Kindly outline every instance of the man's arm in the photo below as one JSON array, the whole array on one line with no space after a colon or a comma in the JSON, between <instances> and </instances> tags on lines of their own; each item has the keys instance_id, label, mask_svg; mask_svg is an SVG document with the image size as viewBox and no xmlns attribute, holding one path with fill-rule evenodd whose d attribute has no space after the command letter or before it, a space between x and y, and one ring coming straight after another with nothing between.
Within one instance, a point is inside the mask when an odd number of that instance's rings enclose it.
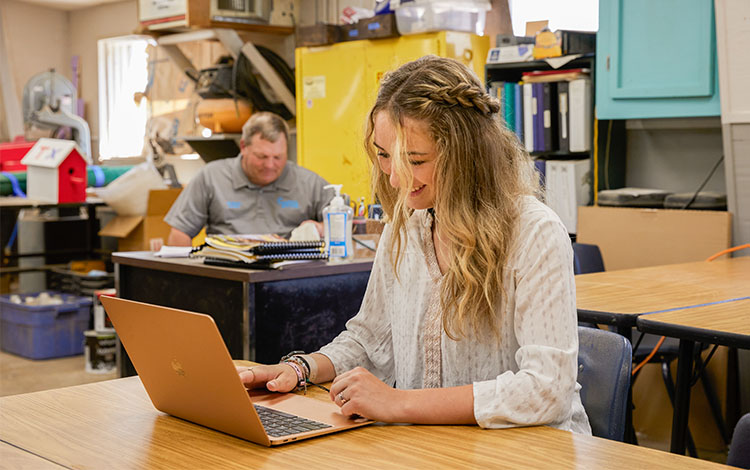
<instances>
[{"instance_id":1,"label":"man's arm","mask_svg":"<svg viewBox=\"0 0 750 470\"><path fill-rule=\"evenodd\" d=\"M175 228L171 228L167 243L168 246L192 246L192 238L185 233Z\"/></svg>"}]
</instances>

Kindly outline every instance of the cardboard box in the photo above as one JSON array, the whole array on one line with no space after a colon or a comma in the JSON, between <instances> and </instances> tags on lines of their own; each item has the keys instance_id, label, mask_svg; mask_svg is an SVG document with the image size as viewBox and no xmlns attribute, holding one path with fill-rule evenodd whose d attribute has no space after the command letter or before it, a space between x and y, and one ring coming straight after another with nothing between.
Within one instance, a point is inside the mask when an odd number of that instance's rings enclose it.
<instances>
[{"instance_id":1,"label":"cardboard box","mask_svg":"<svg viewBox=\"0 0 750 470\"><path fill-rule=\"evenodd\" d=\"M586 206L578 208L578 230L577 239L578 243L597 244L601 250L606 271L667 264L701 261L731 245L731 213L724 211L709 211Z\"/></svg>"},{"instance_id":2,"label":"cardboard box","mask_svg":"<svg viewBox=\"0 0 750 470\"><path fill-rule=\"evenodd\" d=\"M360 19L357 24L360 34L361 39L374 39L394 37L399 36L396 24L395 14L389 13L368 18Z\"/></svg>"},{"instance_id":3,"label":"cardboard box","mask_svg":"<svg viewBox=\"0 0 750 470\"><path fill-rule=\"evenodd\" d=\"M314 24L316 25L298 26L297 25L295 34L296 42L296 47L312 46L329 45L340 41L340 31L338 25L326 24Z\"/></svg>"},{"instance_id":4,"label":"cardboard box","mask_svg":"<svg viewBox=\"0 0 750 470\"><path fill-rule=\"evenodd\" d=\"M171 188L169 189L153 190L149 192L146 215L142 216L117 216L104 226L99 232L99 236L109 236L118 238L118 251L158 251L167 241L171 228L163 219L182 190Z\"/></svg>"}]
</instances>

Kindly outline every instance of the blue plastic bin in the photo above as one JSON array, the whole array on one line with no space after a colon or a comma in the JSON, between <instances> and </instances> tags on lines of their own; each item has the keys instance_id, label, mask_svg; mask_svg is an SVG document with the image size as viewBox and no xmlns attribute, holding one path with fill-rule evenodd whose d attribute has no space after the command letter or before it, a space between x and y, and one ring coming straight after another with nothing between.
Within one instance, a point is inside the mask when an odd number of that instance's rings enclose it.
<instances>
[{"instance_id":1,"label":"blue plastic bin","mask_svg":"<svg viewBox=\"0 0 750 470\"><path fill-rule=\"evenodd\" d=\"M9 294L0 296L0 349L31 359L44 359L82 354L84 347L84 332L88 327L92 302L90 298L54 292L47 292L51 295L60 295L64 303L60 305L50 305L40 306L11 303ZM19 294L23 302L29 296L37 297L39 294Z\"/></svg>"}]
</instances>

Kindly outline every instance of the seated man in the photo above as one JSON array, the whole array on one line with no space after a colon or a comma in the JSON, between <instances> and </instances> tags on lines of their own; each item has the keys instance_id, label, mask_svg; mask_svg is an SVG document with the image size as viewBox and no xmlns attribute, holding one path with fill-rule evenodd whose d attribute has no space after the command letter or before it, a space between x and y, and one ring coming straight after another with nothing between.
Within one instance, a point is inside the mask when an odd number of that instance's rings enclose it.
<instances>
[{"instance_id":1,"label":"seated man","mask_svg":"<svg viewBox=\"0 0 750 470\"><path fill-rule=\"evenodd\" d=\"M322 211L332 198L332 191L322 189L328 183L318 175L287 160L288 127L283 119L273 113L261 112L252 115L243 127L240 144L241 152L236 158L227 158L208 163L190 182L179 196L164 219L172 227L167 244L174 246L190 246L192 238L205 226L208 234L265 234L274 233L287 238L292 230L303 223L314 223L319 234L323 235Z\"/></svg>"}]
</instances>

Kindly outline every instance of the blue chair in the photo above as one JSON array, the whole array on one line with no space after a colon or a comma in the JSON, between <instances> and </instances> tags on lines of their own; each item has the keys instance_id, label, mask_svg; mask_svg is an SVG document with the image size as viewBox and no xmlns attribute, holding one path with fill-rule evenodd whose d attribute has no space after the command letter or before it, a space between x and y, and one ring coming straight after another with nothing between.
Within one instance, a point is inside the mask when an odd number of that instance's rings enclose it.
<instances>
[{"instance_id":1,"label":"blue chair","mask_svg":"<svg viewBox=\"0 0 750 470\"><path fill-rule=\"evenodd\" d=\"M745 469L750 469L750 413L743 416L738 422L735 428L732 439L726 464Z\"/></svg>"},{"instance_id":2,"label":"blue chair","mask_svg":"<svg viewBox=\"0 0 750 470\"><path fill-rule=\"evenodd\" d=\"M602 255L597 245L577 243L572 244L574 256L574 274L583 274L588 273L601 272L605 270Z\"/></svg>"},{"instance_id":3,"label":"blue chair","mask_svg":"<svg viewBox=\"0 0 750 470\"><path fill-rule=\"evenodd\" d=\"M588 416L594 436L622 441L624 437L632 361L632 352L631 345L623 336L604 330L583 327L579 327L578 382L582 387L580 393L582 402Z\"/></svg>"}]
</instances>

